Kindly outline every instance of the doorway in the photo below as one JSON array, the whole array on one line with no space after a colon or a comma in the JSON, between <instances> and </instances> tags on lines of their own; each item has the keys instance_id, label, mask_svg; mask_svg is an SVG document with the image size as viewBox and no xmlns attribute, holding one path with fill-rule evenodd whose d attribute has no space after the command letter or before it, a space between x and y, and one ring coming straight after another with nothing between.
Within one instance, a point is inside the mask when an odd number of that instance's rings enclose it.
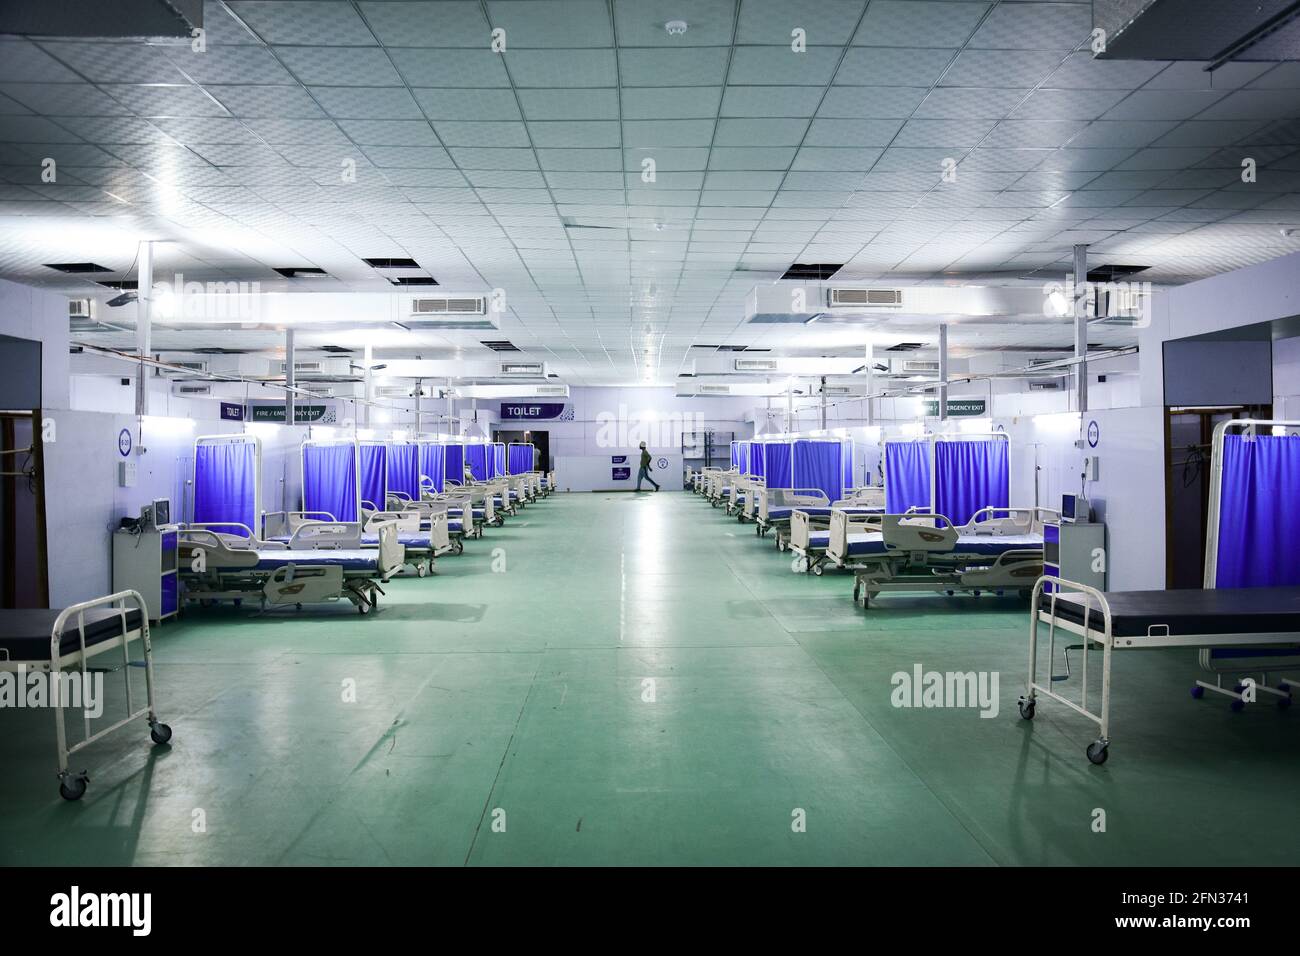
<instances>
[{"instance_id":1,"label":"doorway","mask_svg":"<svg viewBox=\"0 0 1300 956\"><path fill-rule=\"evenodd\" d=\"M534 467L544 471L550 471L554 467L550 457L549 446L549 433L544 430L493 430L493 440L497 442L531 444L535 446L537 453Z\"/></svg>"},{"instance_id":2,"label":"doorway","mask_svg":"<svg viewBox=\"0 0 1300 956\"><path fill-rule=\"evenodd\" d=\"M1272 405L1221 407L1167 407L1165 428L1166 494L1166 547L1167 563L1166 586L1171 589L1201 588L1203 584L1211 484L1212 441L1215 427L1222 421L1243 418L1269 419L1272 415Z\"/></svg>"},{"instance_id":3,"label":"doorway","mask_svg":"<svg viewBox=\"0 0 1300 956\"><path fill-rule=\"evenodd\" d=\"M46 608L49 603L43 478L44 468L42 438L38 425L40 417L38 412L4 411L0 413L0 608Z\"/></svg>"}]
</instances>

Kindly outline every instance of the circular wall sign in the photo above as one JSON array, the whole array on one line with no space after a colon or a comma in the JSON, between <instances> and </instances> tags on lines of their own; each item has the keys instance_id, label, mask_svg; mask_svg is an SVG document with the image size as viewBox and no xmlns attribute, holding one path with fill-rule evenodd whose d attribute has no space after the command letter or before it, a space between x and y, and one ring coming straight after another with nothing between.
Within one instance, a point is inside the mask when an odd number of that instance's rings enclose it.
<instances>
[{"instance_id":1,"label":"circular wall sign","mask_svg":"<svg viewBox=\"0 0 1300 956\"><path fill-rule=\"evenodd\" d=\"M124 428L119 432L118 439L118 448L121 455L125 457L130 454L132 447L132 437L129 429Z\"/></svg>"},{"instance_id":2,"label":"circular wall sign","mask_svg":"<svg viewBox=\"0 0 1300 956\"><path fill-rule=\"evenodd\" d=\"M1099 440L1099 427L1097 421L1093 420L1089 424L1087 434L1089 446L1095 448Z\"/></svg>"},{"instance_id":3,"label":"circular wall sign","mask_svg":"<svg viewBox=\"0 0 1300 956\"><path fill-rule=\"evenodd\" d=\"M660 457L657 462L657 467L660 469L665 469L668 467L669 463L668 459L664 457Z\"/></svg>"}]
</instances>

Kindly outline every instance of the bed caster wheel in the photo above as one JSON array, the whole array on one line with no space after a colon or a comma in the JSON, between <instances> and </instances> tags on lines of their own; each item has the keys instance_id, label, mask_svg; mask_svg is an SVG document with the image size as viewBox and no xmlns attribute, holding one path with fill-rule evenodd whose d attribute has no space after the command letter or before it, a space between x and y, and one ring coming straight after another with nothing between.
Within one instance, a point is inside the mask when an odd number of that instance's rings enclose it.
<instances>
[{"instance_id":1,"label":"bed caster wheel","mask_svg":"<svg viewBox=\"0 0 1300 956\"><path fill-rule=\"evenodd\" d=\"M1245 707L1245 701L1238 699L1234 699L1230 704L1230 709L1234 712L1241 712Z\"/></svg>"},{"instance_id":2,"label":"bed caster wheel","mask_svg":"<svg viewBox=\"0 0 1300 956\"><path fill-rule=\"evenodd\" d=\"M357 607L358 613L364 616L370 613L371 607L370 603L364 599L362 599L357 602Z\"/></svg>"},{"instance_id":3,"label":"bed caster wheel","mask_svg":"<svg viewBox=\"0 0 1300 956\"><path fill-rule=\"evenodd\" d=\"M953 597L955 593L953 590L950 589L945 591L945 594L950 597Z\"/></svg>"},{"instance_id":4,"label":"bed caster wheel","mask_svg":"<svg viewBox=\"0 0 1300 956\"><path fill-rule=\"evenodd\" d=\"M463 543L458 540L458 541L453 544L452 549L452 553L455 555L459 555L463 553Z\"/></svg>"},{"instance_id":5,"label":"bed caster wheel","mask_svg":"<svg viewBox=\"0 0 1300 956\"><path fill-rule=\"evenodd\" d=\"M417 565L416 572L418 577L423 578L427 575L428 571L427 567L422 563Z\"/></svg>"},{"instance_id":6,"label":"bed caster wheel","mask_svg":"<svg viewBox=\"0 0 1300 956\"><path fill-rule=\"evenodd\" d=\"M853 591L853 600L856 605L861 603L861 588L859 583L855 583Z\"/></svg>"},{"instance_id":7,"label":"bed caster wheel","mask_svg":"<svg viewBox=\"0 0 1300 956\"><path fill-rule=\"evenodd\" d=\"M787 545L785 540L781 538L777 538L777 547L779 552L785 552L787 549Z\"/></svg>"},{"instance_id":8,"label":"bed caster wheel","mask_svg":"<svg viewBox=\"0 0 1300 956\"><path fill-rule=\"evenodd\" d=\"M1204 695L1204 688L1198 685L1192 687L1190 690L1191 697L1194 699L1201 699Z\"/></svg>"},{"instance_id":9,"label":"bed caster wheel","mask_svg":"<svg viewBox=\"0 0 1300 956\"><path fill-rule=\"evenodd\" d=\"M1105 763L1108 757L1108 744L1098 740L1089 745L1086 751L1089 761L1095 765L1101 765Z\"/></svg>"},{"instance_id":10,"label":"bed caster wheel","mask_svg":"<svg viewBox=\"0 0 1300 956\"><path fill-rule=\"evenodd\" d=\"M166 744L172 739L172 730L168 725L159 722L151 725L150 732L151 737L154 743L160 745Z\"/></svg>"},{"instance_id":11,"label":"bed caster wheel","mask_svg":"<svg viewBox=\"0 0 1300 956\"><path fill-rule=\"evenodd\" d=\"M974 598L979 598L981 595L981 591L977 590L972 591Z\"/></svg>"},{"instance_id":12,"label":"bed caster wheel","mask_svg":"<svg viewBox=\"0 0 1300 956\"><path fill-rule=\"evenodd\" d=\"M1031 720L1035 717L1036 701L1032 699L1020 699L1018 706L1020 715L1023 720Z\"/></svg>"},{"instance_id":13,"label":"bed caster wheel","mask_svg":"<svg viewBox=\"0 0 1300 956\"><path fill-rule=\"evenodd\" d=\"M810 569L812 573L816 576L822 576L823 572L823 566L820 564L815 564Z\"/></svg>"},{"instance_id":14,"label":"bed caster wheel","mask_svg":"<svg viewBox=\"0 0 1300 956\"><path fill-rule=\"evenodd\" d=\"M87 787L88 779L84 774L73 777L65 777L60 781L59 790L60 795L66 800L71 801L79 800L84 794Z\"/></svg>"}]
</instances>

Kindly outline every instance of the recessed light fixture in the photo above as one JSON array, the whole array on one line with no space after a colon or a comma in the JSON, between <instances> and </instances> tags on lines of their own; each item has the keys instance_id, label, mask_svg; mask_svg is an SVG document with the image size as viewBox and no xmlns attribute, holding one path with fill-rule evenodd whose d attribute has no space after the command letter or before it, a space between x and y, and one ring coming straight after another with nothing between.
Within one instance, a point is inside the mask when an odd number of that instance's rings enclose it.
<instances>
[{"instance_id":1,"label":"recessed light fixture","mask_svg":"<svg viewBox=\"0 0 1300 956\"><path fill-rule=\"evenodd\" d=\"M688 24L685 20L675 19L665 23L664 27L667 33L672 36L679 36L685 33L688 28Z\"/></svg>"},{"instance_id":2,"label":"recessed light fixture","mask_svg":"<svg viewBox=\"0 0 1300 956\"><path fill-rule=\"evenodd\" d=\"M322 269L318 267L273 267L274 271L281 275L282 277L291 279L298 278L319 278L328 277L327 273Z\"/></svg>"},{"instance_id":3,"label":"recessed light fixture","mask_svg":"<svg viewBox=\"0 0 1300 956\"><path fill-rule=\"evenodd\" d=\"M47 268L69 274L106 273L113 271L101 265L91 262L81 262L79 263L61 263L45 264Z\"/></svg>"}]
</instances>

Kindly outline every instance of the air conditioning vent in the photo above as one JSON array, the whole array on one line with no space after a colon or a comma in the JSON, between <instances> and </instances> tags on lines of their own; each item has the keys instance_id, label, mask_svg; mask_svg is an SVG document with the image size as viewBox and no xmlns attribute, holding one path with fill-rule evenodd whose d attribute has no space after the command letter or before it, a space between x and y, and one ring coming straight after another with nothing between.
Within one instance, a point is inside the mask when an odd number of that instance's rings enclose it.
<instances>
[{"instance_id":1,"label":"air conditioning vent","mask_svg":"<svg viewBox=\"0 0 1300 956\"><path fill-rule=\"evenodd\" d=\"M505 376L546 377L546 368L544 363L520 362L501 362L499 375Z\"/></svg>"},{"instance_id":2,"label":"air conditioning vent","mask_svg":"<svg viewBox=\"0 0 1300 956\"><path fill-rule=\"evenodd\" d=\"M730 385L724 385L704 384L699 387L699 394L706 395L730 395Z\"/></svg>"},{"instance_id":3,"label":"air conditioning vent","mask_svg":"<svg viewBox=\"0 0 1300 956\"><path fill-rule=\"evenodd\" d=\"M393 386L379 386L375 388L376 397L395 399L408 399L416 397L417 391L416 386L412 385L404 386ZM430 387L421 385L418 390L419 396L423 398L433 397L433 392Z\"/></svg>"},{"instance_id":4,"label":"air conditioning vent","mask_svg":"<svg viewBox=\"0 0 1300 956\"><path fill-rule=\"evenodd\" d=\"M938 361L930 360L905 360L901 363L903 373L938 373L940 369Z\"/></svg>"},{"instance_id":5,"label":"air conditioning vent","mask_svg":"<svg viewBox=\"0 0 1300 956\"><path fill-rule=\"evenodd\" d=\"M540 397L568 397L568 386L558 385L543 385L536 388L535 394Z\"/></svg>"},{"instance_id":6,"label":"air conditioning vent","mask_svg":"<svg viewBox=\"0 0 1300 956\"><path fill-rule=\"evenodd\" d=\"M295 361L293 366L295 375L300 374L320 374L324 372L324 364L321 362L299 362ZM282 361L277 363L278 370L281 375L285 374L287 370L287 362Z\"/></svg>"},{"instance_id":7,"label":"air conditioning vent","mask_svg":"<svg viewBox=\"0 0 1300 956\"><path fill-rule=\"evenodd\" d=\"M204 374L208 372L209 363L205 361L198 361L191 360L187 361L177 361L169 363L173 368L162 370L164 374L170 374L174 376L183 375L189 373L200 374Z\"/></svg>"},{"instance_id":8,"label":"air conditioning vent","mask_svg":"<svg viewBox=\"0 0 1300 956\"><path fill-rule=\"evenodd\" d=\"M828 291L828 307L833 308L900 308L903 303L903 293L901 289L878 289L832 288Z\"/></svg>"},{"instance_id":9,"label":"air conditioning vent","mask_svg":"<svg viewBox=\"0 0 1300 956\"><path fill-rule=\"evenodd\" d=\"M434 298L413 298L411 304L411 316L432 315L485 315L487 311L485 297L463 297L459 298L443 297Z\"/></svg>"},{"instance_id":10,"label":"air conditioning vent","mask_svg":"<svg viewBox=\"0 0 1300 956\"><path fill-rule=\"evenodd\" d=\"M89 319L93 317L93 301L87 298L69 299L69 318L82 318Z\"/></svg>"},{"instance_id":11,"label":"air conditioning vent","mask_svg":"<svg viewBox=\"0 0 1300 956\"><path fill-rule=\"evenodd\" d=\"M1028 382L1030 390L1038 391L1047 390L1061 390L1061 383L1056 380L1037 380Z\"/></svg>"},{"instance_id":12,"label":"air conditioning vent","mask_svg":"<svg viewBox=\"0 0 1300 956\"><path fill-rule=\"evenodd\" d=\"M734 363L735 370L741 372L775 372L779 366L775 359L736 359Z\"/></svg>"},{"instance_id":13,"label":"air conditioning vent","mask_svg":"<svg viewBox=\"0 0 1300 956\"><path fill-rule=\"evenodd\" d=\"M212 395L212 386L208 385L190 384L178 384L174 385L172 391L174 395L191 397L200 396Z\"/></svg>"}]
</instances>

